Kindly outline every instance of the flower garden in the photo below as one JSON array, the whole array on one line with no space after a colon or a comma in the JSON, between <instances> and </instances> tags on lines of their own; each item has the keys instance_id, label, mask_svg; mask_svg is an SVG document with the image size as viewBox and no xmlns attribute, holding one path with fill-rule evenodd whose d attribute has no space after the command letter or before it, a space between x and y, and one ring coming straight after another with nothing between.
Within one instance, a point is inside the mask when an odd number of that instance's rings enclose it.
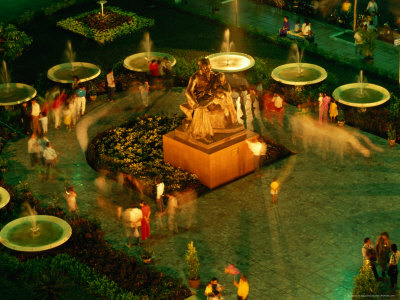
<instances>
[{"instance_id":1,"label":"flower garden","mask_svg":"<svg viewBox=\"0 0 400 300\"><path fill-rule=\"evenodd\" d=\"M70 18L57 22L57 25L64 29L69 30L78 34L82 35L87 38L93 39L100 43L112 42L117 38L126 35L131 34L144 28L150 27L154 25L154 20L136 15L135 13L123 11L117 7L108 7L104 9L104 15L102 15L101 10L97 9L89 12L80 14L75 17Z\"/></svg>"},{"instance_id":2,"label":"flower garden","mask_svg":"<svg viewBox=\"0 0 400 300\"><path fill-rule=\"evenodd\" d=\"M0 56L2 51L5 60L11 61L15 60L19 56L20 56L27 47L32 43L33 39L24 32L17 29L17 27L12 24L8 24L0 23Z\"/></svg>"}]
</instances>

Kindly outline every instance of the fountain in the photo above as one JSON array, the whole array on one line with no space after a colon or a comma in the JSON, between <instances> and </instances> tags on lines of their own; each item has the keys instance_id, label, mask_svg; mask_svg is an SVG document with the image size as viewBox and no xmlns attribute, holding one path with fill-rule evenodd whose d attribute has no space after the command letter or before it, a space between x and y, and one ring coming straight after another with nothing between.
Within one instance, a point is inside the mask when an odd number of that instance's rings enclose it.
<instances>
[{"instance_id":1,"label":"fountain","mask_svg":"<svg viewBox=\"0 0 400 300\"><path fill-rule=\"evenodd\" d=\"M292 63L285 64L277 67L273 70L271 75L273 79L279 82L289 85L297 86L301 86L313 84L321 82L327 78L327 73L325 69L317 65L305 63L302 63L303 51L300 52L296 43L292 47L293 56L296 62Z\"/></svg>"},{"instance_id":2,"label":"fountain","mask_svg":"<svg viewBox=\"0 0 400 300\"><path fill-rule=\"evenodd\" d=\"M96 2L101 5L101 12L102 16L104 16L104 12L103 7L105 3L106 5L107 1L103 0L99 0L101 1Z\"/></svg>"},{"instance_id":3,"label":"fountain","mask_svg":"<svg viewBox=\"0 0 400 300\"><path fill-rule=\"evenodd\" d=\"M149 72L149 64L153 59L158 60L163 60L164 57L167 57L171 64L171 67L176 64L176 59L171 55L165 53L157 52L151 52L152 46L152 42L150 36L148 32L145 32L139 48L141 52L129 56L124 59L124 67L127 69L138 72Z\"/></svg>"},{"instance_id":4,"label":"fountain","mask_svg":"<svg viewBox=\"0 0 400 300\"><path fill-rule=\"evenodd\" d=\"M24 204L29 214L29 215L12 221L4 226L0 233L0 242L8 248L19 251L32 252L42 251L54 248L66 242L72 234L72 230L69 224L65 221L57 217L46 215L36 215L34 210L26 203Z\"/></svg>"},{"instance_id":5,"label":"fountain","mask_svg":"<svg viewBox=\"0 0 400 300\"><path fill-rule=\"evenodd\" d=\"M250 55L243 53L237 52L233 52L234 43L230 39L230 30L226 29L224 33L224 37L223 42L221 48L221 52L219 53L212 54L206 57L210 60L210 62L213 70L219 72L238 72L243 71L249 69L253 67L255 63L254 59Z\"/></svg>"},{"instance_id":6,"label":"fountain","mask_svg":"<svg viewBox=\"0 0 400 300\"><path fill-rule=\"evenodd\" d=\"M2 66L1 74L0 95L0 106L16 105L30 100L35 97L37 93L35 89L28 85L20 83L11 83L10 77L7 68L7 64L3 59Z\"/></svg>"},{"instance_id":7,"label":"fountain","mask_svg":"<svg viewBox=\"0 0 400 300\"><path fill-rule=\"evenodd\" d=\"M388 90L380 86L373 84L367 83L361 70L358 78L357 83L346 84L339 87L335 89L332 95L335 100L343 104L354 107L363 108L372 107L380 105L386 102L390 99L390 94Z\"/></svg>"},{"instance_id":8,"label":"fountain","mask_svg":"<svg viewBox=\"0 0 400 300\"><path fill-rule=\"evenodd\" d=\"M2 208L6 206L9 203L10 199L10 195L8 191L2 187L0 187L0 208Z\"/></svg>"},{"instance_id":9,"label":"fountain","mask_svg":"<svg viewBox=\"0 0 400 300\"><path fill-rule=\"evenodd\" d=\"M72 49L71 41L67 41L67 48L65 52L65 56L70 62L61 64L54 66L48 70L47 77L51 80L55 82L64 83L73 83L73 76L78 76L81 82L89 81L95 78L100 75L101 71L99 67L93 64L84 62L75 62L75 53Z\"/></svg>"}]
</instances>

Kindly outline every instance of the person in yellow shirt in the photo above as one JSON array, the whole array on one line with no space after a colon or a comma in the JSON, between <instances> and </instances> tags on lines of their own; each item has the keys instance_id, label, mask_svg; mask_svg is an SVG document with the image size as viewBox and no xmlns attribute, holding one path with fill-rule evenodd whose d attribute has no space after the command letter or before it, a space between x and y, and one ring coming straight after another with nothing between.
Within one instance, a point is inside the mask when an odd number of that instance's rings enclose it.
<instances>
[{"instance_id":1,"label":"person in yellow shirt","mask_svg":"<svg viewBox=\"0 0 400 300\"><path fill-rule=\"evenodd\" d=\"M271 186L271 192L270 192L272 196L272 204L278 203L277 202L278 198L279 182L276 180L275 180L271 183L270 188Z\"/></svg>"},{"instance_id":2,"label":"person in yellow shirt","mask_svg":"<svg viewBox=\"0 0 400 300\"><path fill-rule=\"evenodd\" d=\"M237 296L238 294L238 300L246 300L248 296L249 292L249 286L247 278L244 274L242 274L239 283L236 282L236 280L234 280L234 284L238 289Z\"/></svg>"}]
</instances>

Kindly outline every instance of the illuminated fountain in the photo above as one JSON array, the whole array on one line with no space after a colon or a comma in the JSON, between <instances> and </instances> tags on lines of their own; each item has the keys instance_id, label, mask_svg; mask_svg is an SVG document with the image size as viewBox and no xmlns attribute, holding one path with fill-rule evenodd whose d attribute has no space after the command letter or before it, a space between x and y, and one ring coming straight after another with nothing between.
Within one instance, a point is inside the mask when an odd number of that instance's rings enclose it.
<instances>
[{"instance_id":1,"label":"illuminated fountain","mask_svg":"<svg viewBox=\"0 0 400 300\"><path fill-rule=\"evenodd\" d=\"M0 188L0 208L2 208L6 206L9 202L10 200L10 196L9 192L5 189L1 187Z\"/></svg>"},{"instance_id":2,"label":"illuminated fountain","mask_svg":"<svg viewBox=\"0 0 400 300\"><path fill-rule=\"evenodd\" d=\"M295 63L290 63L279 66L272 71L271 77L275 80L282 83L289 85L297 86L301 86L319 83L327 78L327 73L325 69L317 65L305 63L302 62L303 51L299 51L297 44L295 44L291 47L294 54Z\"/></svg>"},{"instance_id":3,"label":"illuminated fountain","mask_svg":"<svg viewBox=\"0 0 400 300\"><path fill-rule=\"evenodd\" d=\"M28 216L22 217L12 221L4 226L0 233L0 242L8 248L19 251L28 252L33 252L42 251L54 248L66 242L72 234L72 229L67 222L57 217L46 215L36 215L34 211L28 204L24 204L30 214Z\"/></svg>"},{"instance_id":4,"label":"illuminated fountain","mask_svg":"<svg viewBox=\"0 0 400 300\"><path fill-rule=\"evenodd\" d=\"M0 93L0 106L14 105L22 103L30 100L35 97L37 93L35 89L28 85L21 83L11 83L10 77L8 73L7 66L5 61L3 61L2 64L1 76Z\"/></svg>"},{"instance_id":5,"label":"illuminated fountain","mask_svg":"<svg viewBox=\"0 0 400 300\"><path fill-rule=\"evenodd\" d=\"M212 54L206 57L210 60L210 62L213 70L219 72L238 72L243 71L249 69L253 67L255 63L254 59L250 55L243 53L237 52L233 52L234 43L230 39L230 30L226 29L224 33L224 39L221 48L221 52L219 53Z\"/></svg>"},{"instance_id":6,"label":"illuminated fountain","mask_svg":"<svg viewBox=\"0 0 400 300\"><path fill-rule=\"evenodd\" d=\"M332 95L335 100L343 104L354 107L364 108L377 106L382 104L386 102L390 99L390 94L388 90L380 86L373 84L367 83L363 75L362 69L358 78L357 83L354 83L343 85L335 89Z\"/></svg>"},{"instance_id":7,"label":"illuminated fountain","mask_svg":"<svg viewBox=\"0 0 400 300\"><path fill-rule=\"evenodd\" d=\"M101 71L99 67L93 64L85 62L75 62L75 53L72 49L71 41L67 41L67 48L65 54L69 62L61 64L54 66L48 70L47 77L51 80L55 82L64 83L73 83L73 77L78 76L81 82L89 81L95 78L100 75Z\"/></svg>"},{"instance_id":8,"label":"illuminated fountain","mask_svg":"<svg viewBox=\"0 0 400 300\"><path fill-rule=\"evenodd\" d=\"M145 32L139 48L141 52L129 56L124 59L124 67L130 70L138 72L149 72L149 64L153 59L162 61L164 57L167 57L172 67L176 64L176 59L171 55L166 53L156 52L151 51L153 43L148 32Z\"/></svg>"}]
</instances>

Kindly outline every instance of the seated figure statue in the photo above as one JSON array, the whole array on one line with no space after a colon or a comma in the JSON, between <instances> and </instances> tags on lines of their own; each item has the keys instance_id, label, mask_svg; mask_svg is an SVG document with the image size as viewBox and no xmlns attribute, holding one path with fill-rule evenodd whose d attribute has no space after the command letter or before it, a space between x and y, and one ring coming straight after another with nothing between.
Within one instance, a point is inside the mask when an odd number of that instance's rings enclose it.
<instances>
[{"instance_id":1,"label":"seated figure statue","mask_svg":"<svg viewBox=\"0 0 400 300\"><path fill-rule=\"evenodd\" d=\"M203 139L208 142L211 142L215 129L223 129L232 126L237 125L237 120L236 113L231 96L231 89L223 73L215 73L211 70L211 66L209 60L205 58L199 61L199 70L192 75L186 90L187 103L180 105L180 109L185 113L186 117L184 123L185 129L194 139Z\"/></svg>"}]
</instances>

